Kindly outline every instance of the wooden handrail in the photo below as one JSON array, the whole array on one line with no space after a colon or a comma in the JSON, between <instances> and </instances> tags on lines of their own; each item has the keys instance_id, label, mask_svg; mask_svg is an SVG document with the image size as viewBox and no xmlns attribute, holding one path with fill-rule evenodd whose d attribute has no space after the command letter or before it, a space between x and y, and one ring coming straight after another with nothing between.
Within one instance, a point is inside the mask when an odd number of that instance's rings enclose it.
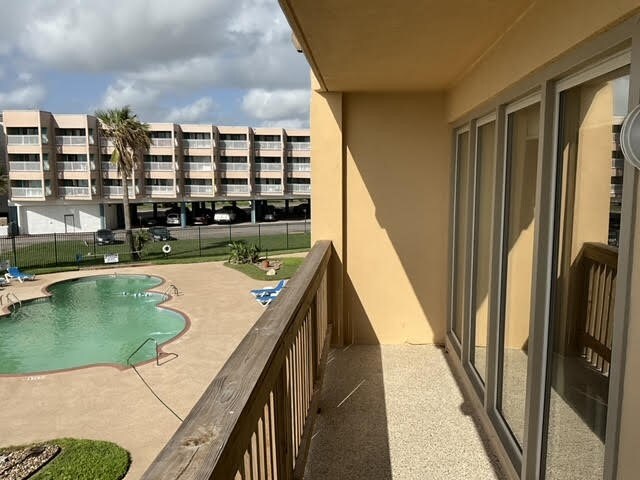
<instances>
[{"instance_id":1,"label":"wooden handrail","mask_svg":"<svg viewBox=\"0 0 640 480\"><path fill-rule=\"evenodd\" d=\"M597 263L605 265L613 269L617 269L618 253L618 249L602 243L592 243L584 243L582 249L582 257L593 261Z\"/></svg>"},{"instance_id":2,"label":"wooden handrail","mask_svg":"<svg viewBox=\"0 0 640 480\"><path fill-rule=\"evenodd\" d=\"M178 429L142 477L147 480L178 479L184 480L241 478L261 479L265 478L291 479L305 460L318 394L329 338L329 328L327 316L327 267L331 253L331 241L321 241L316 243L298 271L241 342Z\"/></svg>"}]
</instances>

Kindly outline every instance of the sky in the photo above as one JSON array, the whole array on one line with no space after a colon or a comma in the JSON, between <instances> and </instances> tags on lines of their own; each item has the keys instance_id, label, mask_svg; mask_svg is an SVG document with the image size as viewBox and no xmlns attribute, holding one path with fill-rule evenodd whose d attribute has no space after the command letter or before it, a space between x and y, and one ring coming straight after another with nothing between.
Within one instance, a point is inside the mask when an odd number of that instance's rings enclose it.
<instances>
[{"instance_id":1,"label":"sky","mask_svg":"<svg viewBox=\"0 0 640 480\"><path fill-rule=\"evenodd\" d=\"M296 52L291 40L291 31L276 0L112 0L105 2L82 0L0 0L0 110L37 108L55 113L94 113L96 109L113 108L130 105L142 120L148 122L205 123L229 125L309 127L309 67L302 54Z\"/></svg>"}]
</instances>

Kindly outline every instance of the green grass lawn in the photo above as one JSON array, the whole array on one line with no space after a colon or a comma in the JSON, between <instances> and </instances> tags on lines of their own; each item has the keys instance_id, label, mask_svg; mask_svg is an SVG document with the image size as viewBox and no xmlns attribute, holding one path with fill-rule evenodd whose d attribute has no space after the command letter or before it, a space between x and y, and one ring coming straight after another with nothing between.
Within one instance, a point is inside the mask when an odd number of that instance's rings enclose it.
<instances>
[{"instance_id":1,"label":"green grass lawn","mask_svg":"<svg viewBox=\"0 0 640 480\"><path fill-rule=\"evenodd\" d=\"M100 246L90 241L78 240L45 241L40 243L16 248L14 257L12 249L4 247L0 256L0 260L9 260L12 264L36 273L41 273L95 265L104 265L104 254L118 254L120 263L130 262L133 258L126 243ZM189 258L195 261L212 260L225 260L229 254L229 239L195 238L184 238L163 242L148 242L143 248L141 261L157 263L182 263ZM279 252L308 250L310 246L310 233L285 234L254 236L244 236L237 233L230 238L260 245L261 253L269 255ZM173 248L169 256L162 253L162 247L166 242ZM78 263L77 256L82 257Z\"/></svg>"},{"instance_id":2,"label":"green grass lawn","mask_svg":"<svg viewBox=\"0 0 640 480\"><path fill-rule=\"evenodd\" d=\"M34 480L92 480L96 479L107 480L120 480L125 476L130 464L130 456L128 452L114 443L103 441L64 438L49 441L44 443L57 445L61 447L60 453L40 471L30 478ZM6 449L0 449L0 452L16 450L27 446L20 447L10 447Z\"/></svg>"},{"instance_id":3,"label":"green grass lawn","mask_svg":"<svg viewBox=\"0 0 640 480\"><path fill-rule=\"evenodd\" d=\"M254 279L267 281L291 278L300 266L305 258L293 257L292 257L278 259L283 261L282 265L275 276L267 276L264 271L251 264L235 264L225 263L225 266L241 272Z\"/></svg>"}]
</instances>

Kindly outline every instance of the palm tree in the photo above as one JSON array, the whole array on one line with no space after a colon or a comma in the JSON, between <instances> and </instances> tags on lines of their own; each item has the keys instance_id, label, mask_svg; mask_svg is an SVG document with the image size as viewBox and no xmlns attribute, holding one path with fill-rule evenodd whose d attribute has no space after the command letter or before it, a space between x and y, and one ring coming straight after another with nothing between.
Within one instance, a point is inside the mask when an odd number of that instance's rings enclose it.
<instances>
[{"instance_id":1,"label":"palm tree","mask_svg":"<svg viewBox=\"0 0 640 480\"><path fill-rule=\"evenodd\" d=\"M96 110L96 116L100 121L100 133L113 142L114 149L111 158L111 162L116 165L122 179L123 191L123 203L125 226L125 234L133 255L137 256L135 252L131 227L131 223L128 188L133 169L136 164L144 153L150 146L149 125L138 120L138 119L129 106L118 109Z\"/></svg>"}]
</instances>

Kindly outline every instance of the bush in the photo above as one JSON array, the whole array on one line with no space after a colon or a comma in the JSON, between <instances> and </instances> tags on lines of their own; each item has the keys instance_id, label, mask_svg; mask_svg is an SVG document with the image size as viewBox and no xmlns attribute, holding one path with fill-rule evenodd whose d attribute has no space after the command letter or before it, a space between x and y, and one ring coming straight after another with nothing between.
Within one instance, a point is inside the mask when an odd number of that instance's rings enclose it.
<instances>
[{"instance_id":1,"label":"bush","mask_svg":"<svg viewBox=\"0 0 640 480\"><path fill-rule=\"evenodd\" d=\"M244 241L235 241L229 244L230 250L229 263L236 264L241 264L254 263L258 260L260 251L257 245L253 244L248 244Z\"/></svg>"}]
</instances>

